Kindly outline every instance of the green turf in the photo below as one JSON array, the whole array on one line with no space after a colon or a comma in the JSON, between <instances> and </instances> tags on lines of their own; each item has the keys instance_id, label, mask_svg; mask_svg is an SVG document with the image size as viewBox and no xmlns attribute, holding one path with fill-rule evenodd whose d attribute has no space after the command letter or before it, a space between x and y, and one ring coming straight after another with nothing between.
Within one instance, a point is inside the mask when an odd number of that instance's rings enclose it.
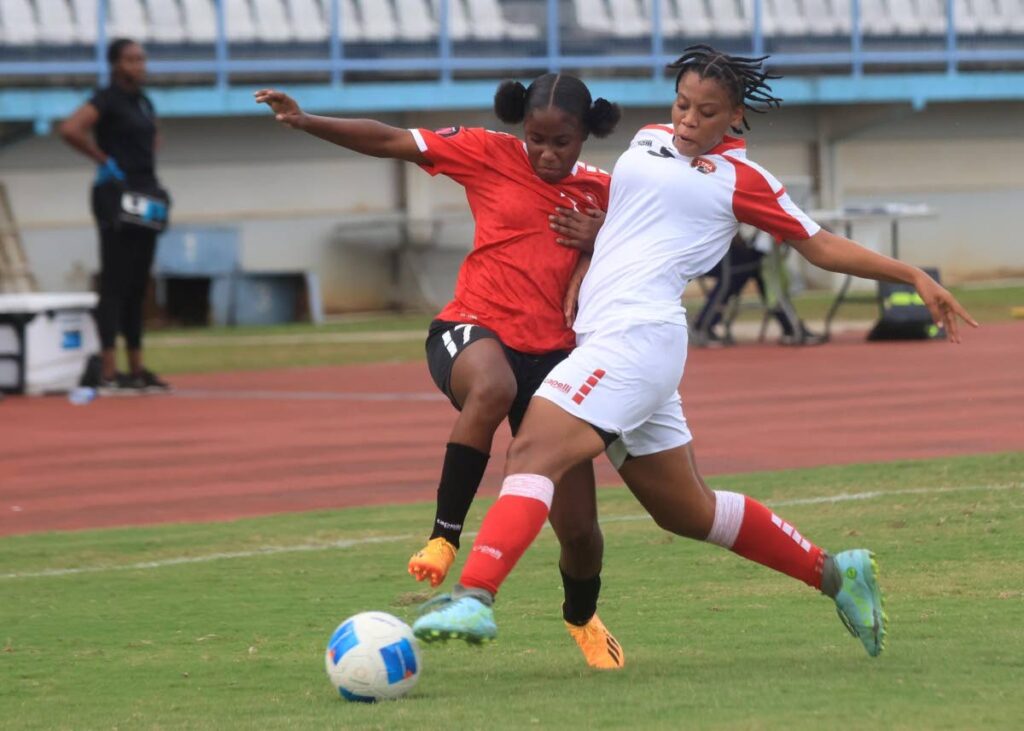
<instances>
[{"instance_id":1,"label":"green turf","mask_svg":"<svg viewBox=\"0 0 1024 731\"><path fill-rule=\"evenodd\" d=\"M668 536L657 529L622 488L599 492L607 549L601 614L626 649L627 667L619 673L589 672L560 624L556 542L546 530L507 583L498 604L499 642L484 648L426 646L422 681L409 699L373 706L344 703L331 690L323 670L323 645L338 621L358 611L378 608L410 620L424 595L404 572L404 562L429 523L432 507L419 505L291 515L227 523L0 538L0 728L265 729L287 728L404 729L522 728L905 729L1018 728L1024 713L1024 644L1020 630L1024 604L1019 538L1024 530L1024 453L720 477L712 485L774 501L877 491L926 490L850 501L776 507L806 534L829 548L869 546L878 553L892 624L887 653L872 661L840 625L830 603L808 588L714 547ZM316 545L370 537L380 542L153 567L136 564L277 546ZM40 570L121 566L63 576L23 576ZM484 504L475 507L468 525L477 526Z\"/></svg>"},{"instance_id":2,"label":"green turf","mask_svg":"<svg viewBox=\"0 0 1024 731\"><path fill-rule=\"evenodd\" d=\"M147 336L146 347L147 364L156 372L166 374L304 366L335 365L376 362L403 362L423 360L423 342L431 314L373 314L353 317L326 325L294 324L281 326L158 330ZM981 323L1009 321L1011 306L1024 306L1024 287L954 288L954 292ZM831 293L809 292L796 298L795 303L800 315L807 320L818 320L824 317L833 297ZM355 336L389 334L399 339L389 342L288 342L280 338L343 335ZM843 306L839 312L839 320L869 321L877 316L877 306L858 300ZM278 342L242 344L244 337L278 337ZM762 316L759 311L741 310L739 319L758 320ZM699 299L686 299L686 306L692 309L699 308L703 301Z\"/></svg>"}]
</instances>

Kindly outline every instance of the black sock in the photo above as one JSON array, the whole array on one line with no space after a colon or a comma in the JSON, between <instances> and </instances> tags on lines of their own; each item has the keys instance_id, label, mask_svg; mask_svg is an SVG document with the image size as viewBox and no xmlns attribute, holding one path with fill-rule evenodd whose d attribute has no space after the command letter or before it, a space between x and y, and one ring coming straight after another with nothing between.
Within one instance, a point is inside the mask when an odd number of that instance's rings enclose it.
<instances>
[{"instance_id":1,"label":"black sock","mask_svg":"<svg viewBox=\"0 0 1024 731\"><path fill-rule=\"evenodd\" d=\"M470 446L448 442L437 495L437 507L431 539L438 537L443 537L458 548L464 521L484 474L490 456Z\"/></svg>"},{"instance_id":2,"label":"black sock","mask_svg":"<svg viewBox=\"0 0 1024 731\"><path fill-rule=\"evenodd\" d=\"M588 579L576 579L569 576L560 568L564 591L563 616L566 622L578 626L584 626L596 613L597 602L601 584L600 573Z\"/></svg>"}]
</instances>

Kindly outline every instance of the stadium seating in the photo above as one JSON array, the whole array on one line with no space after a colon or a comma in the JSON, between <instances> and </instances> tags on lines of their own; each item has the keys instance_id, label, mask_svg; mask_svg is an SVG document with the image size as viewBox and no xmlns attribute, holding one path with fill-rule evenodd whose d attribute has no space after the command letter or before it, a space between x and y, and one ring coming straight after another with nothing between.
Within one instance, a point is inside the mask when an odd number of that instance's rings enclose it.
<instances>
[{"instance_id":1,"label":"stadium seating","mask_svg":"<svg viewBox=\"0 0 1024 731\"><path fill-rule=\"evenodd\" d=\"M396 6L399 34L402 39L410 41L424 41L437 37L438 27L425 0L396 0Z\"/></svg>"},{"instance_id":2,"label":"stadium seating","mask_svg":"<svg viewBox=\"0 0 1024 731\"><path fill-rule=\"evenodd\" d=\"M0 30L0 42L14 46L29 46L38 43L40 39L37 25L34 16L34 7L26 0L0 0L0 18L4 22Z\"/></svg>"},{"instance_id":3,"label":"stadium seating","mask_svg":"<svg viewBox=\"0 0 1024 731\"><path fill-rule=\"evenodd\" d=\"M393 41L398 38L398 29L392 7L390 3L377 0L357 0L365 39L372 42Z\"/></svg>"},{"instance_id":4,"label":"stadium seating","mask_svg":"<svg viewBox=\"0 0 1024 731\"><path fill-rule=\"evenodd\" d=\"M216 37L216 18L213 6L206 0L182 0L181 4L183 25L186 38L192 43L212 43Z\"/></svg>"},{"instance_id":5,"label":"stadium seating","mask_svg":"<svg viewBox=\"0 0 1024 731\"><path fill-rule=\"evenodd\" d=\"M75 43L77 39L76 30L70 7L65 0L38 0L36 5L39 33L39 40L44 43L58 45L67 45Z\"/></svg>"},{"instance_id":6,"label":"stadium seating","mask_svg":"<svg viewBox=\"0 0 1024 731\"><path fill-rule=\"evenodd\" d=\"M513 23L506 20L498 0L467 0L467 7L473 34L477 38L485 40L498 40L506 37L515 40L525 40L534 39L540 37L540 30L536 25Z\"/></svg>"},{"instance_id":7,"label":"stadium seating","mask_svg":"<svg viewBox=\"0 0 1024 731\"><path fill-rule=\"evenodd\" d=\"M609 34L613 28L613 24L604 0L574 0L575 17L577 25L583 30L597 34Z\"/></svg>"},{"instance_id":8,"label":"stadium seating","mask_svg":"<svg viewBox=\"0 0 1024 731\"><path fill-rule=\"evenodd\" d=\"M97 0L71 0L70 5L75 21L77 39L83 44L92 44L96 42L97 32Z\"/></svg>"},{"instance_id":9,"label":"stadium seating","mask_svg":"<svg viewBox=\"0 0 1024 731\"><path fill-rule=\"evenodd\" d=\"M181 7L175 2L169 2L165 0L147 0L146 8L149 16L151 37L154 42L165 43L182 43L185 39L185 30L183 24Z\"/></svg>"},{"instance_id":10,"label":"stadium seating","mask_svg":"<svg viewBox=\"0 0 1024 731\"><path fill-rule=\"evenodd\" d=\"M256 0L252 3L256 35L259 41L274 43L288 42L292 37L291 23L284 7L282 0Z\"/></svg>"},{"instance_id":11,"label":"stadium seating","mask_svg":"<svg viewBox=\"0 0 1024 731\"><path fill-rule=\"evenodd\" d=\"M658 6L664 38L710 41L740 39L753 33L755 0L563 0L563 32L589 38L602 37L633 45L647 43L652 33L654 8ZM324 43L330 35L332 0L222 0L227 38L233 44L295 44ZM218 33L215 0L107 0L107 37L127 36L152 44L213 44ZM95 43L98 0L0 0L0 43L10 48L75 46ZM338 0L343 40L347 43L385 44L392 43L431 44L439 37L441 0ZM455 42L495 43L540 40L546 17L541 0L448 0L449 37ZM762 0L761 26L770 51L773 43L842 38L851 33L851 0ZM940 38L946 34L946 0L860 0L861 29L865 37L895 39ZM970 38L1024 35L1024 0L954 0L956 34Z\"/></svg>"},{"instance_id":12,"label":"stadium seating","mask_svg":"<svg viewBox=\"0 0 1024 731\"><path fill-rule=\"evenodd\" d=\"M226 26L226 36L231 43L246 43L255 41L257 37L256 27L252 12L252 8L248 0L223 0Z\"/></svg>"},{"instance_id":13,"label":"stadium seating","mask_svg":"<svg viewBox=\"0 0 1024 731\"><path fill-rule=\"evenodd\" d=\"M713 31L712 19L707 6L703 0L677 0L679 19L679 35L685 36L689 38L705 37L711 35Z\"/></svg>"},{"instance_id":14,"label":"stadium seating","mask_svg":"<svg viewBox=\"0 0 1024 731\"><path fill-rule=\"evenodd\" d=\"M328 37L328 26L322 8L317 0L287 0L287 9L296 41L303 42L324 42Z\"/></svg>"},{"instance_id":15,"label":"stadium seating","mask_svg":"<svg viewBox=\"0 0 1024 731\"><path fill-rule=\"evenodd\" d=\"M109 28L111 37L124 37L131 38L144 42L150 39L150 25L147 21L146 15L140 0L109 0Z\"/></svg>"},{"instance_id":16,"label":"stadium seating","mask_svg":"<svg viewBox=\"0 0 1024 731\"><path fill-rule=\"evenodd\" d=\"M454 41L461 41L470 38L470 32L468 16L465 9L464 0L448 0L449 37ZM433 0L433 8L435 17L440 18L440 0Z\"/></svg>"}]
</instances>

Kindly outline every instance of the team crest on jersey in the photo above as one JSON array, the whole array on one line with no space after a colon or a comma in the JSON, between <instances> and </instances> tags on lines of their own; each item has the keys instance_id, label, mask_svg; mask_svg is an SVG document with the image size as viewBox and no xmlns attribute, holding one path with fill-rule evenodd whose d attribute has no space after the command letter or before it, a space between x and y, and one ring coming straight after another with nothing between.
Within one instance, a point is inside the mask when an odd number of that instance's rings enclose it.
<instances>
[{"instance_id":1,"label":"team crest on jersey","mask_svg":"<svg viewBox=\"0 0 1024 731\"><path fill-rule=\"evenodd\" d=\"M457 135L461 130L461 126L451 126L443 128L437 129L436 128L435 133L442 137L448 138Z\"/></svg>"},{"instance_id":2,"label":"team crest on jersey","mask_svg":"<svg viewBox=\"0 0 1024 731\"><path fill-rule=\"evenodd\" d=\"M717 168L715 164L709 160L701 157L695 157L691 163L691 167L696 169L700 173L707 175L715 172Z\"/></svg>"}]
</instances>

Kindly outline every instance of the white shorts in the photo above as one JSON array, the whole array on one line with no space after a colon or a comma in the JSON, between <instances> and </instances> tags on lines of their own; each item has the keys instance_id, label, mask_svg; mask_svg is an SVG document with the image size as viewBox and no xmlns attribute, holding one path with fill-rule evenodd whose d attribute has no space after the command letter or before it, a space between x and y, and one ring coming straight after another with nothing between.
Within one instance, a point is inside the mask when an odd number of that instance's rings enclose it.
<instances>
[{"instance_id":1,"label":"white shorts","mask_svg":"<svg viewBox=\"0 0 1024 731\"><path fill-rule=\"evenodd\" d=\"M636 457L656 453L689 443L692 439L683 412L678 389L683 373L687 350L687 329L685 325L666 323L623 323L580 336L577 348L551 371L535 394L554 403L567 412L596 427L619 437L607 450L609 459L619 468L628 456Z\"/></svg>"}]
</instances>

